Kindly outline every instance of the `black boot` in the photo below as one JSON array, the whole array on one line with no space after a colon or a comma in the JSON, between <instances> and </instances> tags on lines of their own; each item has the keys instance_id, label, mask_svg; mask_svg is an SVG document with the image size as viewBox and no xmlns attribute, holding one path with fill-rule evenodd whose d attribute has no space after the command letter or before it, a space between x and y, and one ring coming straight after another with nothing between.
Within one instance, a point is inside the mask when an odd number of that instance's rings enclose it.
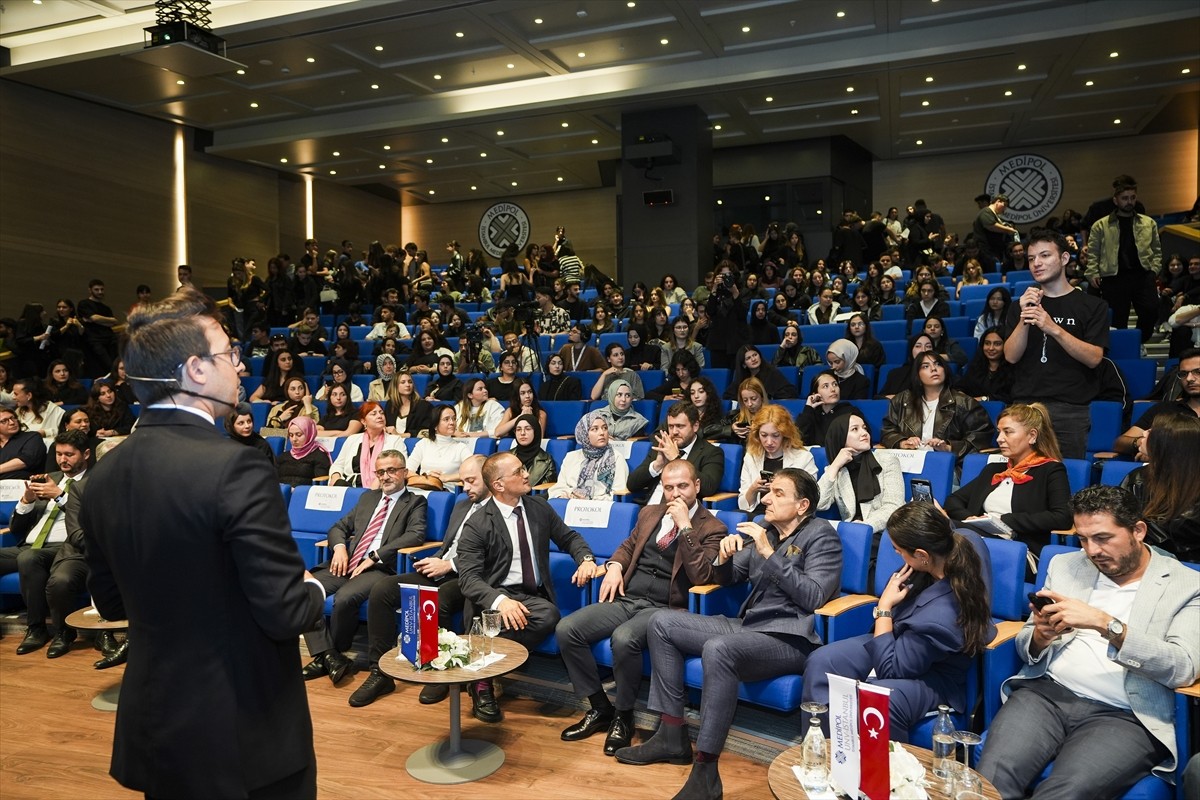
<instances>
[{"instance_id":1,"label":"black boot","mask_svg":"<svg viewBox=\"0 0 1200 800\"><path fill-rule=\"evenodd\" d=\"M721 800L723 793L722 784L718 769L718 762L714 761L698 762L693 763L692 770L687 781L672 800Z\"/></svg>"},{"instance_id":2,"label":"black boot","mask_svg":"<svg viewBox=\"0 0 1200 800\"><path fill-rule=\"evenodd\" d=\"M692 762L692 748L685 727L660 723L658 730L644 744L623 748L615 752L615 757L618 762L640 766L659 763L688 764Z\"/></svg>"}]
</instances>

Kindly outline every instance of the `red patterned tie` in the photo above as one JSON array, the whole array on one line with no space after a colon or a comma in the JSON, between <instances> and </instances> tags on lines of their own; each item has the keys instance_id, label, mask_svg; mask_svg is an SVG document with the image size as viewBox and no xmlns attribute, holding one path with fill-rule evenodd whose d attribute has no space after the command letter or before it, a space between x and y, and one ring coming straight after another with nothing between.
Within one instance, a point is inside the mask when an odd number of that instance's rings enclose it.
<instances>
[{"instance_id":1,"label":"red patterned tie","mask_svg":"<svg viewBox=\"0 0 1200 800\"><path fill-rule=\"evenodd\" d=\"M659 549L664 551L669 548L677 537L679 532L679 527L673 524L671 529L656 542Z\"/></svg>"},{"instance_id":2,"label":"red patterned tie","mask_svg":"<svg viewBox=\"0 0 1200 800\"><path fill-rule=\"evenodd\" d=\"M373 517L358 544L349 563L348 569L352 571L362 561L371 545L382 529L388 514L391 497L384 495L383 504Z\"/></svg>"}]
</instances>

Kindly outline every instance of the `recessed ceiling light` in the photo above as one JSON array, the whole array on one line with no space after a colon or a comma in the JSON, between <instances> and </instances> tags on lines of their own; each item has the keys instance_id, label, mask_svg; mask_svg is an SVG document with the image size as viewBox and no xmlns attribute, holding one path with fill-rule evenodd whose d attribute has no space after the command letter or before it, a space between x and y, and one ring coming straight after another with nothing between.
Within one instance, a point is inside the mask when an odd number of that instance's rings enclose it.
<instances>
[{"instance_id":1,"label":"recessed ceiling light","mask_svg":"<svg viewBox=\"0 0 1200 800\"><path fill-rule=\"evenodd\" d=\"M595 145L599 144L599 140L597 139L592 139L591 142L594 146Z\"/></svg>"},{"instance_id":2,"label":"recessed ceiling light","mask_svg":"<svg viewBox=\"0 0 1200 800\"><path fill-rule=\"evenodd\" d=\"M485 158L487 157L487 153L485 152L480 152L480 156L481 158Z\"/></svg>"},{"instance_id":3,"label":"recessed ceiling light","mask_svg":"<svg viewBox=\"0 0 1200 800\"><path fill-rule=\"evenodd\" d=\"M927 107L930 105L930 101L924 99L921 103L922 107Z\"/></svg>"},{"instance_id":4,"label":"recessed ceiling light","mask_svg":"<svg viewBox=\"0 0 1200 800\"><path fill-rule=\"evenodd\" d=\"M386 165L384 164L379 164L378 167L380 169L386 169Z\"/></svg>"},{"instance_id":5,"label":"recessed ceiling light","mask_svg":"<svg viewBox=\"0 0 1200 800\"><path fill-rule=\"evenodd\" d=\"M919 145L923 145L923 140L918 139L915 143L919 146Z\"/></svg>"},{"instance_id":6,"label":"recessed ceiling light","mask_svg":"<svg viewBox=\"0 0 1200 800\"><path fill-rule=\"evenodd\" d=\"M258 108L259 104L257 102L253 102L249 104L251 108Z\"/></svg>"},{"instance_id":7,"label":"recessed ceiling light","mask_svg":"<svg viewBox=\"0 0 1200 800\"><path fill-rule=\"evenodd\" d=\"M428 190L428 192L429 195L435 195L436 193L436 191L432 189Z\"/></svg>"},{"instance_id":8,"label":"recessed ceiling light","mask_svg":"<svg viewBox=\"0 0 1200 800\"><path fill-rule=\"evenodd\" d=\"M740 30L744 33L749 33L751 30L750 26L744 26Z\"/></svg>"},{"instance_id":9,"label":"recessed ceiling light","mask_svg":"<svg viewBox=\"0 0 1200 800\"><path fill-rule=\"evenodd\" d=\"M719 199L715 202L718 206L723 205L723 200Z\"/></svg>"},{"instance_id":10,"label":"recessed ceiling light","mask_svg":"<svg viewBox=\"0 0 1200 800\"><path fill-rule=\"evenodd\" d=\"M513 63L509 63L505 66L509 69L515 69L515 64Z\"/></svg>"},{"instance_id":11,"label":"recessed ceiling light","mask_svg":"<svg viewBox=\"0 0 1200 800\"><path fill-rule=\"evenodd\" d=\"M1085 86L1089 87L1094 85L1094 81L1089 80L1085 82Z\"/></svg>"},{"instance_id":12,"label":"recessed ceiling light","mask_svg":"<svg viewBox=\"0 0 1200 800\"><path fill-rule=\"evenodd\" d=\"M177 85L185 85L185 81L181 79L176 81Z\"/></svg>"},{"instance_id":13,"label":"recessed ceiling light","mask_svg":"<svg viewBox=\"0 0 1200 800\"><path fill-rule=\"evenodd\" d=\"M309 57L305 59L307 63L315 63L315 58L313 57Z\"/></svg>"},{"instance_id":14,"label":"recessed ceiling light","mask_svg":"<svg viewBox=\"0 0 1200 800\"><path fill-rule=\"evenodd\" d=\"M1027 65L1023 64L1019 64L1017 68L1019 71L1023 71L1027 69Z\"/></svg>"},{"instance_id":15,"label":"recessed ceiling light","mask_svg":"<svg viewBox=\"0 0 1200 800\"><path fill-rule=\"evenodd\" d=\"M847 92L850 93L854 92L855 90L853 86L848 86L846 89Z\"/></svg>"},{"instance_id":16,"label":"recessed ceiling light","mask_svg":"<svg viewBox=\"0 0 1200 800\"><path fill-rule=\"evenodd\" d=\"M763 99L768 103L773 102L774 99L773 96L767 96Z\"/></svg>"},{"instance_id":17,"label":"recessed ceiling light","mask_svg":"<svg viewBox=\"0 0 1200 800\"><path fill-rule=\"evenodd\" d=\"M477 186L475 185L471 185L470 188L472 191L476 191L477 190Z\"/></svg>"},{"instance_id":18,"label":"recessed ceiling light","mask_svg":"<svg viewBox=\"0 0 1200 800\"><path fill-rule=\"evenodd\" d=\"M1109 57L1112 58L1117 58L1120 54L1116 51L1112 51L1114 52L1110 52Z\"/></svg>"},{"instance_id":19,"label":"recessed ceiling light","mask_svg":"<svg viewBox=\"0 0 1200 800\"><path fill-rule=\"evenodd\" d=\"M926 76L925 81L927 83L932 83L934 79L933 76Z\"/></svg>"},{"instance_id":20,"label":"recessed ceiling light","mask_svg":"<svg viewBox=\"0 0 1200 800\"><path fill-rule=\"evenodd\" d=\"M384 145L383 148L383 150L388 151L392 148L391 147L390 145Z\"/></svg>"},{"instance_id":21,"label":"recessed ceiling light","mask_svg":"<svg viewBox=\"0 0 1200 800\"><path fill-rule=\"evenodd\" d=\"M714 130L718 130L716 131L722 130L722 125L718 124L716 125L714 125Z\"/></svg>"},{"instance_id":22,"label":"recessed ceiling light","mask_svg":"<svg viewBox=\"0 0 1200 800\"><path fill-rule=\"evenodd\" d=\"M288 159L286 158L280 158L280 163L284 163L284 164L288 163Z\"/></svg>"},{"instance_id":23,"label":"recessed ceiling light","mask_svg":"<svg viewBox=\"0 0 1200 800\"><path fill-rule=\"evenodd\" d=\"M335 157L340 157L340 151L333 151L332 154Z\"/></svg>"},{"instance_id":24,"label":"recessed ceiling light","mask_svg":"<svg viewBox=\"0 0 1200 800\"><path fill-rule=\"evenodd\" d=\"M1009 97L1013 96L1012 95L1012 91L1011 90L1007 90L1004 92L1004 96Z\"/></svg>"},{"instance_id":25,"label":"recessed ceiling light","mask_svg":"<svg viewBox=\"0 0 1200 800\"><path fill-rule=\"evenodd\" d=\"M1181 70L1181 74L1190 74L1191 71L1190 68L1184 68Z\"/></svg>"},{"instance_id":26,"label":"recessed ceiling light","mask_svg":"<svg viewBox=\"0 0 1200 800\"><path fill-rule=\"evenodd\" d=\"M426 161L427 164L433 164L434 162L435 161L431 158L427 158Z\"/></svg>"},{"instance_id":27,"label":"recessed ceiling light","mask_svg":"<svg viewBox=\"0 0 1200 800\"><path fill-rule=\"evenodd\" d=\"M384 47L381 45L377 45L373 48L377 51L383 51Z\"/></svg>"},{"instance_id":28,"label":"recessed ceiling light","mask_svg":"<svg viewBox=\"0 0 1200 800\"><path fill-rule=\"evenodd\" d=\"M238 69L235 74L241 75L245 75L247 72L243 69Z\"/></svg>"},{"instance_id":29,"label":"recessed ceiling light","mask_svg":"<svg viewBox=\"0 0 1200 800\"><path fill-rule=\"evenodd\" d=\"M817 215L821 215L823 213L822 209L817 209L816 212ZM937 2L937 0L933 0L933 2Z\"/></svg>"},{"instance_id":30,"label":"recessed ceiling light","mask_svg":"<svg viewBox=\"0 0 1200 800\"><path fill-rule=\"evenodd\" d=\"M851 115L857 115L859 114L859 110L857 109L851 109L850 112Z\"/></svg>"},{"instance_id":31,"label":"recessed ceiling light","mask_svg":"<svg viewBox=\"0 0 1200 800\"><path fill-rule=\"evenodd\" d=\"M373 90L377 90L380 88L378 84L371 84L370 87Z\"/></svg>"},{"instance_id":32,"label":"recessed ceiling light","mask_svg":"<svg viewBox=\"0 0 1200 800\"><path fill-rule=\"evenodd\" d=\"M558 182L563 182L564 180L565 179L561 176L558 176L557 179Z\"/></svg>"},{"instance_id":33,"label":"recessed ceiling light","mask_svg":"<svg viewBox=\"0 0 1200 800\"><path fill-rule=\"evenodd\" d=\"M336 170L330 170L329 173L331 175L335 175L337 174Z\"/></svg>"},{"instance_id":34,"label":"recessed ceiling light","mask_svg":"<svg viewBox=\"0 0 1200 800\"><path fill-rule=\"evenodd\" d=\"M465 36L464 32L459 31L455 33L455 37L458 38L462 38Z\"/></svg>"},{"instance_id":35,"label":"recessed ceiling light","mask_svg":"<svg viewBox=\"0 0 1200 800\"><path fill-rule=\"evenodd\" d=\"M440 74L434 74L433 76L434 80L440 80L442 79L442 75Z\"/></svg>"},{"instance_id":36,"label":"recessed ceiling light","mask_svg":"<svg viewBox=\"0 0 1200 800\"><path fill-rule=\"evenodd\" d=\"M440 141L443 143L448 143L449 141L450 140L446 137L441 137Z\"/></svg>"},{"instance_id":37,"label":"recessed ceiling light","mask_svg":"<svg viewBox=\"0 0 1200 800\"><path fill-rule=\"evenodd\" d=\"M1121 124L1121 119L1117 118L1113 120L1113 124L1117 124L1117 125Z\"/></svg>"},{"instance_id":38,"label":"recessed ceiling light","mask_svg":"<svg viewBox=\"0 0 1200 800\"><path fill-rule=\"evenodd\" d=\"M844 11L838 11L835 15L839 18L844 18L846 14L845 13Z\"/></svg>"},{"instance_id":39,"label":"recessed ceiling light","mask_svg":"<svg viewBox=\"0 0 1200 800\"><path fill-rule=\"evenodd\" d=\"M516 187L518 186L518 182L514 181L512 181L511 184L511 186Z\"/></svg>"},{"instance_id":40,"label":"recessed ceiling light","mask_svg":"<svg viewBox=\"0 0 1200 800\"><path fill-rule=\"evenodd\" d=\"M42 4L42 0L33 0L33 4L37 5L41 5Z\"/></svg>"},{"instance_id":41,"label":"recessed ceiling light","mask_svg":"<svg viewBox=\"0 0 1200 800\"><path fill-rule=\"evenodd\" d=\"M665 45L669 44L669 39L665 38L660 39L660 45Z\"/></svg>"},{"instance_id":42,"label":"recessed ceiling light","mask_svg":"<svg viewBox=\"0 0 1200 800\"><path fill-rule=\"evenodd\" d=\"M504 136L505 132L502 130L497 130L496 133L497 136Z\"/></svg>"},{"instance_id":43,"label":"recessed ceiling light","mask_svg":"<svg viewBox=\"0 0 1200 800\"><path fill-rule=\"evenodd\" d=\"M569 126L569 123L564 121L564 122L561 123L561 127L566 128L570 127Z\"/></svg>"},{"instance_id":44,"label":"recessed ceiling light","mask_svg":"<svg viewBox=\"0 0 1200 800\"><path fill-rule=\"evenodd\" d=\"M636 7L636 2L633 0L628 0L630 1L626 3L628 8L632 8Z\"/></svg>"},{"instance_id":45,"label":"recessed ceiling light","mask_svg":"<svg viewBox=\"0 0 1200 800\"><path fill-rule=\"evenodd\" d=\"M768 202L772 199L770 195L765 195L763 198L764 202Z\"/></svg>"},{"instance_id":46,"label":"recessed ceiling light","mask_svg":"<svg viewBox=\"0 0 1200 800\"><path fill-rule=\"evenodd\" d=\"M577 53L578 58L583 58L586 56L585 52L581 51Z\"/></svg>"},{"instance_id":47,"label":"recessed ceiling light","mask_svg":"<svg viewBox=\"0 0 1200 800\"><path fill-rule=\"evenodd\" d=\"M534 18L534 23L539 25L544 23L542 18Z\"/></svg>"}]
</instances>

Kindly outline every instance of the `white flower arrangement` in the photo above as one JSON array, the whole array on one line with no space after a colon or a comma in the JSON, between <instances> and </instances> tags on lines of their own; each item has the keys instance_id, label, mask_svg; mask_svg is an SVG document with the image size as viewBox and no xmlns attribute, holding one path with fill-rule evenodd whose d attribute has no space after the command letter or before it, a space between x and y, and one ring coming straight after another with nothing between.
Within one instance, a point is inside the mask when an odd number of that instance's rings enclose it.
<instances>
[{"instance_id":1,"label":"white flower arrangement","mask_svg":"<svg viewBox=\"0 0 1200 800\"><path fill-rule=\"evenodd\" d=\"M438 628L438 656L431 662L421 667L421 669L428 669L445 670L449 668L464 666L470 662L470 643L468 638L459 636L455 633L443 628Z\"/></svg>"},{"instance_id":2,"label":"white flower arrangement","mask_svg":"<svg viewBox=\"0 0 1200 800\"><path fill-rule=\"evenodd\" d=\"M927 800L928 795L924 787L926 771L917 758L906 750L899 742L889 742L890 800Z\"/></svg>"}]
</instances>

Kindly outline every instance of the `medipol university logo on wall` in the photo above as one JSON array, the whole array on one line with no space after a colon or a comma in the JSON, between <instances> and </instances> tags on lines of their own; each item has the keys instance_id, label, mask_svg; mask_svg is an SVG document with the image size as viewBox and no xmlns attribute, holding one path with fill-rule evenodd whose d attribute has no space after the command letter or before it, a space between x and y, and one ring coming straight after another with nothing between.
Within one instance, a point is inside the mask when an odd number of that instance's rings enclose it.
<instances>
[{"instance_id":1,"label":"medipol university logo on wall","mask_svg":"<svg viewBox=\"0 0 1200 800\"><path fill-rule=\"evenodd\" d=\"M520 206L507 202L500 202L493 205L484 212L479 223L479 240L484 250L494 258L500 258L507 247L514 243L519 249L524 247L529 238L530 224L528 216Z\"/></svg>"},{"instance_id":2,"label":"medipol university logo on wall","mask_svg":"<svg viewBox=\"0 0 1200 800\"><path fill-rule=\"evenodd\" d=\"M993 168L986 181L985 190L991 197L1002 193L1008 196L1009 202L1004 217L1006 221L1019 224L1028 224L1045 218L1057 207L1063 194L1063 180L1058 168L1047 158L1034 154L1013 155L1002 161Z\"/></svg>"}]
</instances>

